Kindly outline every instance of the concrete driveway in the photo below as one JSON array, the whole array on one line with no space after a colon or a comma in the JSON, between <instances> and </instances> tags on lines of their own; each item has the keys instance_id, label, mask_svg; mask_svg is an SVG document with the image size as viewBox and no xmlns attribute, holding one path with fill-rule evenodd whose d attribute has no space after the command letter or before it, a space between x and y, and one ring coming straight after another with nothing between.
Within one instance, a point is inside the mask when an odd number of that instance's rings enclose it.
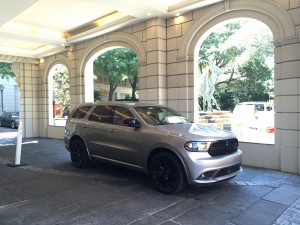
<instances>
[{"instance_id":1,"label":"concrete driveway","mask_svg":"<svg viewBox=\"0 0 300 225\"><path fill-rule=\"evenodd\" d=\"M37 224L41 225L52 224L69 225L80 224L160 224L171 225L175 224L194 225L202 225L222 224L229 225L300 224L300 175L285 173L276 171L245 167L241 174L229 182L209 187L189 187L179 194L173 195L165 195L154 190L149 178L143 174L98 162L94 162L89 169L78 169L73 167L70 161L69 153L65 149L62 140L47 139L41 138L23 139L21 162L28 165L15 168L8 167L7 163L14 161L16 137L3 132L12 130L8 128L0 128L0 225Z\"/></svg>"}]
</instances>

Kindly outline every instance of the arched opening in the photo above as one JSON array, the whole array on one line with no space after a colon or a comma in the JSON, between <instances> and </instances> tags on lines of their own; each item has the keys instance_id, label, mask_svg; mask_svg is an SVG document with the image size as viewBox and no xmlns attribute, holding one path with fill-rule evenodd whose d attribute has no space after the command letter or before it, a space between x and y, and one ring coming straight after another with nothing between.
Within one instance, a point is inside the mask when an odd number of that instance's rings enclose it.
<instances>
[{"instance_id":1,"label":"arched opening","mask_svg":"<svg viewBox=\"0 0 300 225\"><path fill-rule=\"evenodd\" d=\"M242 18L238 18L224 21L214 26L201 36L196 46L195 51L195 90L198 97L200 113L199 122L209 125L233 131L241 141L248 142L274 144L274 55L273 38L271 30L264 24L258 20Z\"/></svg>"},{"instance_id":2,"label":"arched opening","mask_svg":"<svg viewBox=\"0 0 300 225\"><path fill-rule=\"evenodd\" d=\"M85 70L85 102L94 101L121 101L126 100L137 101L138 97L138 59L136 54L128 48L117 46L106 48L101 50L92 56L87 63Z\"/></svg>"},{"instance_id":3,"label":"arched opening","mask_svg":"<svg viewBox=\"0 0 300 225\"><path fill-rule=\"evenodd\" d=\"M16 77L12 70L12 66L11 63L8 63L0 62L0 89L1 93L0 100L1 101L0 106L0 113L5 112L3 111L10 112L19 112L19 88L17 82Z\"/></svg>"},{"instance_id":4,"label":"arched opening","mask_svg":"<svg viewBox=\"0 0 300 225\"><path fill-rule=\"evenodd\" d=\"M70 83L69 74L68 70L66 66L62 64L55 64L50 70L48 78L48 95L49 103L48 101L49 109L49 125L58 126L64 126L70 109Z\"/></svg>"},{"instance_id":5,"label":"arched opening","mask_svg":"<svg viewBox=\"0 0 300 225\"><path fill-rule=\"evenodd\" d=\"M0 126L3 127L18 128L19 122L19 100L20 96L19 89L16 77L12 70L12 64L10 63L0 62L0 117ZM5 130L4 132L8 132L8 129L7 131Z\"/></svg>"}]
</instances>

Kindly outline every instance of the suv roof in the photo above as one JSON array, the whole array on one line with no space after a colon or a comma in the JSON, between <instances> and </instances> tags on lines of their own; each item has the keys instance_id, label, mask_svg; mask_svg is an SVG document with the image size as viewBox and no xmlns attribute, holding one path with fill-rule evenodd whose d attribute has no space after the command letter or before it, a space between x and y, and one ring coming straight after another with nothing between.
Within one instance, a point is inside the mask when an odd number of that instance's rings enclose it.
<instances>
[{"instance_id":1,"label":"suv roof","mask_svg":"<svg viewBox=\"0 0 300 225\"><path fill-rule=\"evenodd\" d=\"M86 106L103 105L122 105L139 106L163 106L159 104L158 104L142 102L122 102L114 101L111 101L107 102L93 102L81 103L77 105L77 107L79 106L83 106L88 105Z\"/></svg>"}]
</instances>

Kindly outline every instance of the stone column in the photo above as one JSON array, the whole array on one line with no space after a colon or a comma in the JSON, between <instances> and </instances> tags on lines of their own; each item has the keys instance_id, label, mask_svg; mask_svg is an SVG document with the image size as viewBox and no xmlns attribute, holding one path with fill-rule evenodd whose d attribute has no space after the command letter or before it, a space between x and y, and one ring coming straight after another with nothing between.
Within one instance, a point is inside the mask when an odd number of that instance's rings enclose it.
<instances>
[{"instance_id":1,"label":"stone column","mask_svg":"<svg viewBox=\"0 0 300 225\"><path fill-rule=\"evenodd\" d=\"M167 23L167 71L168 101L168 105L181 113L186 116L194 122L197 117L197 112L193 111L195 110L197 102L193 99L197 99L195 87L196 83L194 73L194 55L190 55L179 58L178 54L180 45L186 32L192 23L192 13L188 13L182 16L169 19Z\"/></svg>"},{"instance_id":2,"label":"stone column","mask_svg":"<svg viewBox=\"0 0 300 225\"><path fill-rule=\"evenodd\" d=\"M165 104L167 103L166 86L166 20L161 18L154 18L147 21L146 35L146 39L147 65L144 66L140 65L140 88L139 95L140 101L152 102L154 103Z\"/></svg>"},{"instance_id":3,"label":"stone column","mask_svg":"<svg viewBox=\"0 0 300 225\"><path fill-rule=\"evenodd\" d=\"M33 63L15 63L13 66L13 72L15 73L19 87L20 93L20 118L23 122L23 137L27 138L32 137L39 137L39 111L40 92L41 94L40 85L40 81L38 60L33 60Z\"/></svg>"},{"instance_id":4,"label":"stone column","mask_svg":"<svg viewBox=\"0 0 300 225\"><path fill-rule=\"evenodd\" d=\"M300 131L299 133L300 122L299 118L300 110L299 98L300 94L299 90L300 84L300 66L299 51L300 51L298 38L294 38L275 43L276 50L275 67L275 108L276 113L275 118L275 123L276 131L275 135L276 139L275 141L276 145L280 150L280 162L281 170L295 173L300 172L299 157L300 159L299 149Z\"/></svg>"}]
</instances>

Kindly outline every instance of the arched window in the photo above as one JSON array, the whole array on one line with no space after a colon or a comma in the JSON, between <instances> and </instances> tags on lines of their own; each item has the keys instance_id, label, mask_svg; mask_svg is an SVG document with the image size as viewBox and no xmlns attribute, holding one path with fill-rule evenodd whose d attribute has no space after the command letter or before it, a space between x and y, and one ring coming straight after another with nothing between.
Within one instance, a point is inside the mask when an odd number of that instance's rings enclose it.
<instances>
[{"instance_id":1,"label":"arched window","mask_svg":"<svg viewBox=\"0 0 300 225\"><path fill-rule=\"evenodd\" d=\"M196 79L198 88L200 116L200 122L225 129L229 129L235 133L241 141L248 142L274 144L274 55L273 36L271 30L263 23L257 20L251 19L239 18L225 21L213 27L199 40L197 52L198 56L196 62Z\"/></svg>"},{"instance_id":2,"label":"arched window","mask_svg":"<svg viewBox=\"0 0 300 225\"><path fill-rule=\"evenodd\" d=\"M138 83L139 79L138 72L138 58L135 52L125 47L113 46L101 50L91 57L86 66L85 71L85 102L94 101L138 101Z\"/></svg>"},{"instance_id":3,"label":"arched window","mask_svg":"<svg viewBox=\"0 0 300 225\"><path fill-rule=\"evenodd\" d=\"M57 64L51 68L48 78L48 82L49 110L49 125L60 126L64 126L69 113L70 105L70 86L69 73L67 67L62 64Z\"/></svg>"}]
</instances>

